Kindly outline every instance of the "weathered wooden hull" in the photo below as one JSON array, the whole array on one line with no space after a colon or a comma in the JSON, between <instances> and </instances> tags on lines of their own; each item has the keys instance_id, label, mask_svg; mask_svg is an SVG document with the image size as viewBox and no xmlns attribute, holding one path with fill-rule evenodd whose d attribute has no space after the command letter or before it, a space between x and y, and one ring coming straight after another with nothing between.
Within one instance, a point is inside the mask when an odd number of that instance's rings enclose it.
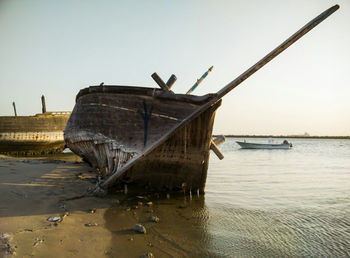
<instances>
[{"instance_id":1,"label":"weathered wooden hull","mask_svg":"<svg viewBox=\"0 0 350 258\"><path fill-rule=\"evenodd\" d=\"M145 155L144 151L173 129L208 100L210 96L202 98L193 96L174 94L164 97L158 90L151 88L112 86L96 86L81 90L78 94L75 107L65 129L64 135L67 146L98 170L102 181L106 180L121 169L128 162L134 158L142 156L124 173L118 179L115 183L132 183L158 190L172 190L184 188L203 191L206 179L208 165L209 151L215 112L221 101L210 107L193 120L176 130L160 145Z\"/></svg>"},{"instance_id":2,"label":"weathered wooden hull","mask_svg":"<svg viewBox=\"0 0 350 258\"><path fill-rule=\"evenodd\" d=\"M0 153L15 155L31 155L46 154L60 152L63 150L65 145L63 135L63 131L69 118L69 114L54 114L38 114L34 116L4 116L0 117Z\"/></svg>"},{"instance_id":3,"label":"weathered wooden hull","mask_svg":"<svg viewBox=\"0 0 350 258\"><path fill-rule=\"evenodd\" d=\"M163 144L141 159L128 171L124 174L123 179L125 181L135 182L141 185L146 185L150 187L162 190L167 189L171 190L183 188L187 190L198 190L203 193L205 186L209 161L209 154L210 142L212 138L212 131L215 115L215 111L219 104L211 108L197 118L175 133Z\"/></svg>"}]
</instances>

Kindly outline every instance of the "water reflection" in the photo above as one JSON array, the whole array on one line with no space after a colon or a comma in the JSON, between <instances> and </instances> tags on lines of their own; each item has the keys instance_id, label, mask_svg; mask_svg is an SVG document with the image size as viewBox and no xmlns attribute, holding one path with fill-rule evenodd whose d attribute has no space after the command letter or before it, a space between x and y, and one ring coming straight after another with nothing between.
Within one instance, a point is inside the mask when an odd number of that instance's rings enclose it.
<instances>
[{"instance_id":1,"label":"water reflection","mask_svg":"<svg viewBox=\"0 0 350 258\"><path fill-rule=\"evenodd\" d=\"M331 257L348 257L350 254L350 225L345 215L336 216L333 214L302 210L275 210L267 211L230 207L221 209L209 208L210 218L208 221L208 233L211 237L211 241L208 247L216 256L225 257L318 257L324 256Z\"/></svg>"}]
</instances>

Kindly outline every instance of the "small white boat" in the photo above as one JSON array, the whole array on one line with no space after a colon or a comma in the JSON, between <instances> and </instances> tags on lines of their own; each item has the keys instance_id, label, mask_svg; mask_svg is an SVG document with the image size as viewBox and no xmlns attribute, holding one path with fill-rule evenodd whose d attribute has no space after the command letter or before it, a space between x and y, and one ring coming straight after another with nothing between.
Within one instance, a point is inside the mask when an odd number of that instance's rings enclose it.
<instances>
[{"instance_id":1,"label":"small white boat","mask_svg":"<svg viewBox=\"0 0 350 258\"><path fill-rule=\"evenodd\" d=\"M290 143L286 140L284 140L283 143L279 144L269 143L265 144L259 143L252 143L237 141L235 142L238 144L244 149L288 149L292 147L292 144Z\"/></svg>"}]
</instances>

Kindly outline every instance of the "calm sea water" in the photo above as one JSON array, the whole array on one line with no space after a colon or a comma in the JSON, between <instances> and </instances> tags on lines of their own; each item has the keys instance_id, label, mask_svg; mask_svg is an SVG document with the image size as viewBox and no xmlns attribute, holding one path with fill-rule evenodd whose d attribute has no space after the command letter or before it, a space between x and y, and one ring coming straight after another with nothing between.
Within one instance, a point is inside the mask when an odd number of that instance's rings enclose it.
<instances>
[{"instance_id":1,"label":"calm sea water","mask_svg":"<svg viewBox=\"0 0 350 258\"><path fill-rule=\"evenodd\" d=\"M226 156L223 161L218 160L215 155L211 154L206 189L204 209L200 211L205 215L206 231L205 247L209 256L234 257L238 256L293 257L350 257L350 140L320 139L291 139L294 148L287 150L249 150L241 149L234 141L243 139L228 138L220 147ZM249 142L257 142L266 143L267 139L245 138ZM276 139L277 143L284 139Z\"/></svg>"}]
</instances>

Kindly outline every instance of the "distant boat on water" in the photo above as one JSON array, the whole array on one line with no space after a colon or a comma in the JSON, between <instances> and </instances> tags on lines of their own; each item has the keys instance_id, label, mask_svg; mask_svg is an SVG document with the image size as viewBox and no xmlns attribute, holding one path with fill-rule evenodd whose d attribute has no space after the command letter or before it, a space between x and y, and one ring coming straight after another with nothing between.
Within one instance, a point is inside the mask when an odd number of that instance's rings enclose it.
<instances>
[{"instance_id":1,"label":"distant boat on water","mask_svg":"<svg viewBox=\"0 0 350 258\"><path fill-rule=\"evenodd\" d=\"M293 145L286 140L284 140L281 144L267 143L268 144L258 143L250 143L246 142L236 141L236 143L240 145L242 149L290 149Z\"/></svg>"}]
</instances>

